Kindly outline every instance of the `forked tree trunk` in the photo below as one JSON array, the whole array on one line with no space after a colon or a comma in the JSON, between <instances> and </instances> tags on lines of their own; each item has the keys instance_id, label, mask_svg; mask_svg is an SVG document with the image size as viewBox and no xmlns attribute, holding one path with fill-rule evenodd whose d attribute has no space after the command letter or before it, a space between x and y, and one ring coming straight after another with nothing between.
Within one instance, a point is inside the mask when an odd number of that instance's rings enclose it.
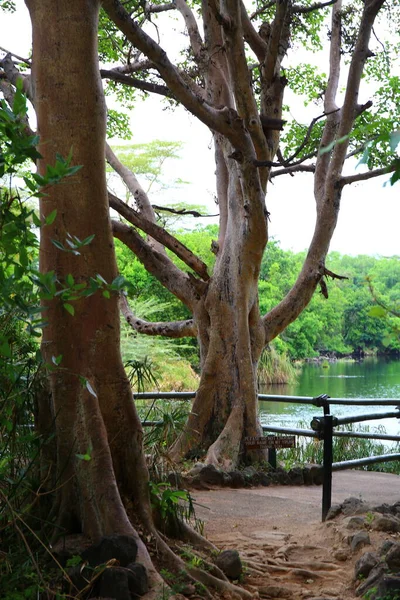
<instances>
[{"instance_id":1,"label":"forked tree trunk","mask_svg":"<svg viewBox=\"0 0 400 600\"><path fill-rule=\"evenodd\" d=\"M105 175L105 103L98 69L97 46L97 21L100 2L82 2L78 0L27 0L33 28L33 64L32 83L42 158L38 165L39 173L45 174L46 165L54 165L57 153L64 157L73 152L73 164L83 166L77 173L46 189L40 203L43 224L40 243L40 269L43 277L53 281L57 290L65 289L64 294L47 296L44 301L47 324L43 331L42 351L46 363L54 367L50 372L51 408L54 419L57 453L57 500L55 510L61 530L81 532L94 540L105 534L126 533L137 536L127 516L120 493L129 493L147 523L151 521L147 485L148 476L142 451L142 431L120 356L119 311L117 293L103 294L101 289L86 297L76 298L82 291L71 291L74 285L89 287L90 280L98 274L110 284L117 274L109 216ZM82 240L94 234L93 242L72 252L67 240ZM151 562L143 544L138 540L140 557L151 569ZM55 209L57 213L53 224L45 225L45 219ZM73 306L74 316L67 311L65 304ZM65 250L57 249L53 242L64 244Z\"/></svg>"},{"instance_id":2,"label":"forked tree trunk","mask_svg":"<svg viewBox=\"0 0 400 600\"><path fill-rule=\"evenodd\" d=\"M202 364L200 384L185 428L171 450L171 456L178 461L181 456L199 457L206 462L225 469L231 469L256 457L245 448L244 437L262 435L258 414L257 385L257 363L265 344L265 336L258 305L258 279L262 257L267 240L267 226L264 211L264 195L258 181L255 187L256 193L245 188L252 186L243 182L241 167L231 160L229 167L230 181L228 197L229 213L221 247L218 252L215 268L206 292L193 313L197 325ZM265 452L258 452L258 459L265 457Z\"/></svg>"}]
</instances>

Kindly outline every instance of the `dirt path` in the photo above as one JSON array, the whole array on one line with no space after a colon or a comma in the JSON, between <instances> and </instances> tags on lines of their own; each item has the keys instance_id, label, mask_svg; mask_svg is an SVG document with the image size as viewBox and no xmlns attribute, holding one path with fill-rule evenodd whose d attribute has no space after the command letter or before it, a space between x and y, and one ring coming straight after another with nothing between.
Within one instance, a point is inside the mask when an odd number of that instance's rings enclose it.
<instances>
[{"instance_id":1,"label":"dirt path","mask_svg":"<svg viewBox=\"0 0 400 600\"><path fill-rule=\"evenodd\" d=\"M195 491L193 495L197 503L196 515L204 521L206 536L221 549L238 549L243 559L251 566L246 577L246 587L262 598L287 598L293 600L351 600L355 598L353 578L354 564L362 552L351 555L348 545L342 534L337 520L321 524L321 507L322 487L271 486L264 488L238 489L222 489L206 491ZM400 499L400 477L393 475L355 471L334 473L332 503L339 503L351 496L358 498L375 505L385 502L392 504ZM383 534L371 534L371 543L379 545Z\"/></svg>"}]
</instances>

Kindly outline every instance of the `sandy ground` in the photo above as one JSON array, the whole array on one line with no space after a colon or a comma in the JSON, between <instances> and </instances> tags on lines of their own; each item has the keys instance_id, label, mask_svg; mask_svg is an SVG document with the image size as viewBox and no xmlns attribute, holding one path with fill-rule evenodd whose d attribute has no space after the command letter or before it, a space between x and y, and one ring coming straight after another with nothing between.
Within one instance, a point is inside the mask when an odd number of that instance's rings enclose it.
<instances>
[{"instance_id":1,"label":"sandy ground","mask_svg":"<svg viewBox=\"0 0 400 600\"><path fill-rule=\"evenodd\" d=\"M246 586L261 598L288 598L294 600L352 600L356 598L353 578L354 564L362 552L372 550L371 545L352 556L346 539L344 541L339 519L322 524L321 519L322 486L272 486L247 489L223 489L192 492L196 503L196 515L205 522L205 534L219 549L238 549L244 561L249 565L245 582ZM357 471L346 471L333 474L332 503L339 503L352 496L373 504L392 503L400 500L400 478L395 475ZM372 545L379 546L385 536L370 531Z\"/></svg>"}]
</instances>

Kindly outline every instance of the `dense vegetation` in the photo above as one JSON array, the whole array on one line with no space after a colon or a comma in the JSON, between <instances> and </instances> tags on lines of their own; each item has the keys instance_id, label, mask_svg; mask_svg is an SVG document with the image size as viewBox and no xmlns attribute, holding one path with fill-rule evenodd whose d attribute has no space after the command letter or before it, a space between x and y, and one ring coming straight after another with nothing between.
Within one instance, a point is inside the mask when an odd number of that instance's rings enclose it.
<instances>
[{"instance_id":1,"label":"dense vegetation","mask_svg":"<svg viewBox=\"0 0 400 600\"><path fill-rule=\"evenodd\" d=\"M273 343L277 351L293 360L309 358L324 354L333 354L339 356L368 353L397 353L400 347L398 336L392 334L396 327L396 317L377 310L374 295L386 306L396 307L400 301L400 262L398 257L351 256L332 251L327 262L327 268L347 278L328 281L328 299L321 292L316 292L307 309ZM304 261L304 254L282 249L277 241L271 240L267 248L262 263L259 286L261 311L266 312L281 298L294 283ZM152 300L155 306L160 305L160 311L154 315L154 320L171 320L188 318L189 314L178 300L168 293L122 245L117 243L117 254L121 272L132 284L133 293L142 299ZM215 258L211 251L211 244L217 235L217 225L210 225L189 231L182 229L178 231L177 237L196 253L211 269ZM196 344L192 339L184 342L174 342L176 350L183 357L188 358L196 369L198 362Z\"/></svg>"}]
</instances>

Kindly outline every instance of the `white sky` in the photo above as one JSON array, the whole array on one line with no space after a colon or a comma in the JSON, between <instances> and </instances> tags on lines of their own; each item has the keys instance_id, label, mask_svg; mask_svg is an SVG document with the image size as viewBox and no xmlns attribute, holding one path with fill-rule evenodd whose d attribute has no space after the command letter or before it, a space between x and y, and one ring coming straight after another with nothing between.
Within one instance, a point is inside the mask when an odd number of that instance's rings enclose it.
<instances>
[{"instance_id":1,"label":"white sky","mask_svg":"<svg viewBox=\"0 0 400 600\"><path fill-rule=\"evenodd\" d=\"M137 105L132 115L133 143L143 143L158 139L183 142L182 159L166 163L168 179L181 178L191 183L179 189L172 189L165 192L161 201L160 197L150 198L153 203L165 204L186 201L190 203L207 205L210 213L217 212L213 199L214 189L214 173L213 150L211 146L211 135L207 128L181 108L174 112L163 110L158 99L154 97ZM393 187L383 185L388 176L344 187L338 226L331 242L331 250L349 254L374 254L387 256L400 254L399 226L400 206L400 182ZM312 236L315 214L311 174L298 174L294 177L287 176L276 178L270 183L267 198L267 207L271 215L270 234L280 241L283 248L297 251L306 249ZM28 12L22 0L17 0L18 12L13 15L0 13L0 47L27 57L30 47L30 22ZM209 223L211 219L203 219L202 223ZM194 226L199 220L193 219Z\"/></svg>"}]
</instances>

